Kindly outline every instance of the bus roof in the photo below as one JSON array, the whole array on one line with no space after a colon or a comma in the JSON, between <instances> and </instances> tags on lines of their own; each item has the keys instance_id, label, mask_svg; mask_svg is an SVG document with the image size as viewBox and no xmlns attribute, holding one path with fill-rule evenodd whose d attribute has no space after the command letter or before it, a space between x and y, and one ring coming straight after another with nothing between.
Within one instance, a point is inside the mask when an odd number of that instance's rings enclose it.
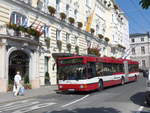
<instances>
[{"instance_id":1,"label":"bus roof","mask_svg":"<svg viewBox=\"0 0 150 113\"><path fill-rule=\"evenodd\" d=\"M123 61L121 62L128 61L129 64L140 64L136 61L135 61L128 59L124 59L120 58L118 59Z\"/></svg>"},{"instance_id":2,"label":"bus roof","mask_svg":"<svg viewBox=\"0 0 150 113\"><path fill-rule=\"evenodd\" d=\"M61 57L57 59L59 60L68 59L81 58L86 59L87 62L100 62L113 63L119 63L123 64L124 61L128 61L129 64L140 64L136 61L135 61L128 59L117 58L109 57L100 57L86 56L73 56L71 57Z\"/></svg>"},{"instance_id":3,"label":"bus roof","mask_svg":"<svg viewBox=\"0 0 150 113\"><path fill-rule=\"evenodd\" d=\"M63 57L57 59L59 60L68 59L79 58L83 58L88 60L86 61L95 61L96 63L96 57L84 56L74 56L72 57Z\"/></svg>"},{"instance_id":4,"label":"bus roof","mask_svg":"<svg viewBox=\"0 0 150 113\"><path fill-rule=\"evenodd\" d=\"M109 57L98 57L97 60L99 62L114 63L124 63L122 61L115 58Z\"/></svg>"}]
</instances>

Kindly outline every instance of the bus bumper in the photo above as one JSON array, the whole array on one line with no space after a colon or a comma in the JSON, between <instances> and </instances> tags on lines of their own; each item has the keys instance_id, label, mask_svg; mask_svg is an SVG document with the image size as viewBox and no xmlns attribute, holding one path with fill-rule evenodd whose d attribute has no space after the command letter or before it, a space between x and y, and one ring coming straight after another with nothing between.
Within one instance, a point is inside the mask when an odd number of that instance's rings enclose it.
<instances>
[{"instance_id":1,"label":"bus bumper","mask_svg":"<svg viewBox=\"0 0 150 113\"><path fill-rule=\"evenodd\" d=\"M58 89L61 91L89 91L93 90L98 89L98 83L93 83L95 84L60 84L58 85Z\"/></svg>"}]
</instances>

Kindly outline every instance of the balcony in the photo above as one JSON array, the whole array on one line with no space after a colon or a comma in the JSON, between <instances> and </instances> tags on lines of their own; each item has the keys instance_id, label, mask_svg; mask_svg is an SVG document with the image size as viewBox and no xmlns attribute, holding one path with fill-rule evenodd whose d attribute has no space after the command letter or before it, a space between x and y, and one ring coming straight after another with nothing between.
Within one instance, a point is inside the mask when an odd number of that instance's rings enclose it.
<instances>
[{"instance_id":1,"label":"balcony","mask_svg":"<svg viewBox=\"0 0 150 113\"><path fill-rule=\"evenodd\" d=\"M18 27L14 25L14 26L3 25L2 27L1 25L0 32L0 38L6 38L10 40L22 41L31 43L37 45L38 45L39 41L39 35L36 35L36 32L31 30L34 30L32 29L26 28L26 30L22 28L24 27L18 26Z\"/></svg>"}]
</instances>

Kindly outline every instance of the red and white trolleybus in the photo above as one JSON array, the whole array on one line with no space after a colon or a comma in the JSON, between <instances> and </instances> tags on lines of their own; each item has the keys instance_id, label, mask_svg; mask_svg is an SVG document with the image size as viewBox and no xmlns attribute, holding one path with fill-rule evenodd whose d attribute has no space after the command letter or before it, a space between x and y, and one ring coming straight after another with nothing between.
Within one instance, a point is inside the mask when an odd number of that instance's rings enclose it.
<instances>
[{"instance_id":1,"label":"red and white trolleybus","mask_svg":"<svg viewBox=\"0 0 150 113\"><path fill-rule=\"evenodd\" d=\"M99 57L81 56L75 56L71 57L67 57L59 58L57 60L57 65L58 69L57 73L58 77L58 86L59 90L64 91L88 91L98 89L102 89L105 87L106 87L119 84L123 84L131 81L135 81L137 80L139 75L138 62L127 59L115 59L111 57Z\"/></svg>"}]
</instances>

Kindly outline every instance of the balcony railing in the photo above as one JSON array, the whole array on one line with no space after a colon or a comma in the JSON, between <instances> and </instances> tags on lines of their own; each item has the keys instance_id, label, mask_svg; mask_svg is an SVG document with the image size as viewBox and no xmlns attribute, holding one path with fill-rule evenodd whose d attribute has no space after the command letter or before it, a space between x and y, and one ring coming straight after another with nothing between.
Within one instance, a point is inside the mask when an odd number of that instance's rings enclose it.
<instances>
[{"instance_id":1,"label":"balcony railing","mask_svg":"<svg viewBox=\"0 0 150 113\"><path fill-rule=\"evenodd\" d=\"M13 38L18 39L22 40L20 39L31 41L31 40L34 41L38 42L39 40L39 34L38 36L35 34L34 33L36 32L32 31L34 29L28 29L30 28L23 29L23 27L19 27L21 28L17 27L13 27L15 28L9 26L8 28L8 25L4 25L0 27L0 36ZM22 30L20 29L22 28Z\"/></svg>"}]
</instances>

